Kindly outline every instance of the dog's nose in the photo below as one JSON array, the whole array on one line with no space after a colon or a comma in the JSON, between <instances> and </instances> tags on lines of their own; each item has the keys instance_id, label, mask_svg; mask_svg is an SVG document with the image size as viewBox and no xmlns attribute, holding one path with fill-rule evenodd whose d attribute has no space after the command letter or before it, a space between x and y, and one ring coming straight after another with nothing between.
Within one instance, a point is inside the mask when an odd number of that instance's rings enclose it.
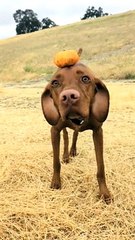
<instances>
[{"instance_id":1,"label":"dog's nose","mask_svg":"<svg viewBox=\"0 0 135 240\"><path fill-rule=\"evenodd\" d=\"M67 89L69 90L65 90L61 92L60 97L60 101L64 104L68 104L69 103L74 104L78 101L80 97L80 93L76 90L72 89Z\"/></svg>"}]
</instances>

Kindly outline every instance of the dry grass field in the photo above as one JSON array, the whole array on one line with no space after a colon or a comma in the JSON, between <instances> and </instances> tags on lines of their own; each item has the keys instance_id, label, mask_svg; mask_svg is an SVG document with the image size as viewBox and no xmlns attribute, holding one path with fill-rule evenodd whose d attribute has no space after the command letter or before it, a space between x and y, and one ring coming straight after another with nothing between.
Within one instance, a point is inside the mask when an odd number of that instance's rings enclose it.
<instances>
[{"instance_id":1,"label":"dry grass field","mask_svg":"<svg viewBox=\"0 0 135 240\"><path fill-rule=\"evenodd\" d=\"M5 85L1 85L0 90L0 197L0 239L3 240L95 240L135 240L135 83L128 83L122 82L106 82L111 94L111 102L110 113L108 118L104 125L104 153L108 186L114 197L114 202L108 206L100 199L98 199L98 188L96 178L96 164L93 144L90 131L80 133L78 141L78 153L77 157L73 158L69 164L62 164L62 190L50 190L50 184L52 173L52 149L50 143L50 126L45 122L41 111L40 102L40 95L44 87L44 82L36 82Z\"/></svg>"}]
</instances>

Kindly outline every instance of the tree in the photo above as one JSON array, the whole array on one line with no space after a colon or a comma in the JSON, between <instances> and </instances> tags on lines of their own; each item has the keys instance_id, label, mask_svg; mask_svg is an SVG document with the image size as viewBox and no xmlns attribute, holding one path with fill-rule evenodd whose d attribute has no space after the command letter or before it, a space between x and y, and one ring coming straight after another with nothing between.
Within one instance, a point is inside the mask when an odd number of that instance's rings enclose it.
<instances>
[{"instance_id":1,"label":"tree","mask_svg":"<svg viewBox=\"0 0 135 240\"><path fill-rule=\"evenodd\" d=\"M109 14L107 13L103 13L103 8L99 7L97 11L97 8L96 10L94 6L91 7L89 6L86 11L86 12L83 17L83 18L80 19L83 20L89 18L96 18L104 16L107 16Z\"/></svg>"},{"instance_id":2,"label":"tree","mask_svg":"<svg viewBox=\"0 0 135 240\"><path fill-rule=\"evenodd\" d=\"M17 35L22 34L33 32L39 30L41 28L41 24L37 17L37 14L32 11L34 10L27 9L24 11L23 11L19 9L19 10L16 11L13 15L14 19L17 24L16 29Z\"/></svg>"},{"instance_id":3,"label":"tree","mask_svg":"<svg viewBox=\"0 0 135 240\"><path fill-rule=\"evenodd\" d=\"M85 19L94 17L95 8L93 7L91 7L89 6L86 11L86 12L83 17L83 18L80 19L83 20Z\"/></svg>"},{"instance_id":4,"label":"tree","mask_svg":"<svg viewBox=\"0 0 135 240\"><path fill-rule=\"evenodd\" d=\"M43 18L41 23L42 25L42 29L50 28L53 27L57 26L54 21L53 21L47 17L45 18Z\"/></svg>"},{"instance_id":5,"label":"tree","mask_svg":"<svg viewBox=\"0 0 135 240\"><path fill-rule=\"evenodd\" d=\"M104 16L103 15L103 10L100 6L98 9L99 10L95 10L95 14L96 18Z\"/></svg>"}]
</instances>

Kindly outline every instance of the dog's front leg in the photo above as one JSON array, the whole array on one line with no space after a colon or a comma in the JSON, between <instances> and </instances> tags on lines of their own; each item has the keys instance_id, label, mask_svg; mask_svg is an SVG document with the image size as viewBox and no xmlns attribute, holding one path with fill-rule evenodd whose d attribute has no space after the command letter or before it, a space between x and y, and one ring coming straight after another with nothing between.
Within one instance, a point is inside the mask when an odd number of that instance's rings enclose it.
<instances>
[{"instance_id":1,"label":"dog's front leg","mask_svg":"<svg viewBox=\"0 0 135 240\"><path fill-rule=\"evenodd\" d=\"M93 131L93 139L95 147L96 158L97 162L97 178L99 186L100 193L100 197L101 195L108 204L111 200L111 196L106 184L105 175L104 165L103 156L103 132L102 128L100 128L98 129Z\"/></svg>"},{"instance_id":2,"label":"dog's front leg","mask_svg":"<svg viewBox=\"0 0 135 240\"><path fill-rule=\"evenodd\" d=\"M68 133L65 127L63 130L63 134L64 146L63 161L65 163L69 163L69 153L68 149L69 143Z\"/></svg>"},{"instance_id":3,"label":"dog's front leg","mask_svg":"<svg viewBox=\"0 0 135 240\"><path fill-rule=\"evenodd\" d=\"M77 151L76 146L78 135L78 131L75 130L73 133L73 138L71 147L70 151L70 155L71 157L75 157L77 155Z\"/></svg>"},{"instance_id":4,"label":"dog's front leg","mask_svg":"<svg viewBox=\"0 0 135 240\"><path fill-rule=\"evenodd\" d=\"M52 127L51 130L51 138L53 150L53 167L54 173L53 171L53 176L51 184L51 188L57 189L61 188L61 184L60 173L61 166L59 157L60 153L60 131L58 130L54 127Z\"/></svg>"}]
</instances>

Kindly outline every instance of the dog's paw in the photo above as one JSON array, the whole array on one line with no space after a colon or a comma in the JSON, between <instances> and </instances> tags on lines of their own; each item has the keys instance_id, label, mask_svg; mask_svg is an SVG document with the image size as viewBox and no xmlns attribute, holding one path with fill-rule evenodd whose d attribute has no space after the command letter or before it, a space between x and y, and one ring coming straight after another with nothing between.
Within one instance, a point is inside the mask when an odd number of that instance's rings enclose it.
<instances>
[{"instance_id":1,"label":"dog's paw","mask_svg":"<svg viewBox=\"0 0 135 240\"><path fill-rule=\"evenodd\" d=\"M63 154L63 162L65 163L69 163L69 155L65 154Z\"/></svg>"},{"instance_id":2,"label":"dog's paw","mask_svg":"<svg viewBox=\"0 0 135 240\"><path fill-rule=\"evenodd\" d=\"M56 189L61 189L61 181L59 176L55 175L54 175L52 179L51 186L51 188Z\"/></svg>"},{"instance_id":3,"label":"dog's paw","mask_svg":"<svg viewBox=\"0 0 135 240\"><path fill-rule=\"evenodd\" d=\"M111 194L107 188L106 190L105 190L102 192L100 192L100 198L104 200L103 201L107 204L111 204L113 202L113 198Z\"/></svg>"},{"instance_id":4,"label":"dog's paw","mask_svg":"<svg viewBox=\"0 0 135 240\"><path fill-rule=\"evenodd\" d=\"M77 152L76 148L71 148L70 152L70 156L73 157L77 156Z\"/></svg>"}]
</instances>

